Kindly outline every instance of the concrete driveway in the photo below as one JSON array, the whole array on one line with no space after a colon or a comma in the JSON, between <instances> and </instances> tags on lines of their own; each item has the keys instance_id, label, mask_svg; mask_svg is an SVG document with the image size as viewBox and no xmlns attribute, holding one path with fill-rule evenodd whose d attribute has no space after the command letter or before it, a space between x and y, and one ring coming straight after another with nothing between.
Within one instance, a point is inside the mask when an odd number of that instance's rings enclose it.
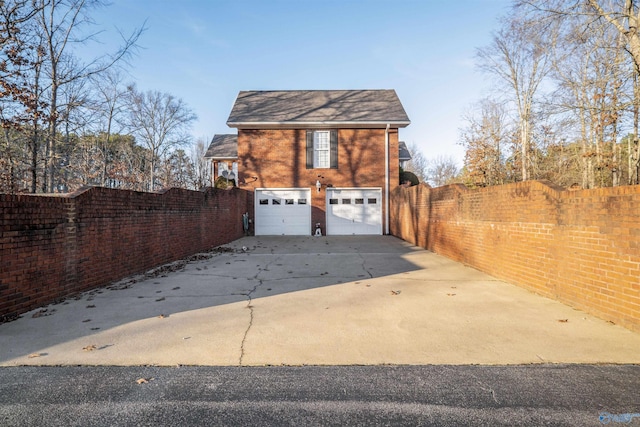
<instances>
[{"instance_id":1,"label":"concrete driveway","mask_svg":"<svg viewBox=\"0 0 640 427\"><path fill-rule=\"evenodd\" d=\"M585 363L640 363L640 335L504 282L390 236L367 236L359 237L247 237L220 248L83 295L30 313L15 321L0 325L0 366L35 365L225 365L468 364Z\"/></svg>"}]
</instances>

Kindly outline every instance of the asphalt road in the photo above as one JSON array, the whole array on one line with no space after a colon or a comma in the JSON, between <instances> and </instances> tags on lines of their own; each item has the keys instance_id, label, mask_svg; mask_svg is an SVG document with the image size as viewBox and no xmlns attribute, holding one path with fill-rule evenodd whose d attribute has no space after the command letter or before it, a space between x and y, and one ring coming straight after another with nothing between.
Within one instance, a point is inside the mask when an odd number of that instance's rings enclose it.
<instances>
[{"instance_id":1,"label":"asphalt road","mask_svg":"<svg viewBox=\"0 0 640 427\"><path fill-rule=\"evenodd\" d=\"M0 369L0 426L124 426L249 425L253 426L318 425L411 425L435 426L520 425L526 426L561 425L575 426L604 425L640 425L640 365L537 365L515 366L394 366L208 367L9 367Z\"/></svg>"}]
</instances>

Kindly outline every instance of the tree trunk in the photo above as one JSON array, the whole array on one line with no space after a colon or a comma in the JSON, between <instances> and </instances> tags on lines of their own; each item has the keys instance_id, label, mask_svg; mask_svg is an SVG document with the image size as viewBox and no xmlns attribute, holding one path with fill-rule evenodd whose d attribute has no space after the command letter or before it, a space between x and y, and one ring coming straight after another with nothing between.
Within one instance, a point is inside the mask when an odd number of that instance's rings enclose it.
<instances>
[{"instance_id":1,"label":"tree trunk","mask_svg":"<svg viewBox=\"0 0 640 427\"><path fill-rule=\"evenodd\" d=\"M522 181L526 181L529 179L528 174L527 160L528 158L528 134L529 136L528 127L528 120L525 118L521 118L521 133L520 137L521 141L521 154L522 158L521 161L521 165Z\"/></svg>"},{"instance_id":2,"label":"tree trunk","mask_svg":"<svg viewBox=\"0 0 640 427\"><path fill-rule=\"evenodd\" d=\"M38 147L39 143L38 139L39 137L38 132L38 128L37 119L34 119L34 127L33 132L31 138L31 166L30 164L31 186L30 191L35 194L37 191L37 185Z\"/></svg>"}]
</instances>

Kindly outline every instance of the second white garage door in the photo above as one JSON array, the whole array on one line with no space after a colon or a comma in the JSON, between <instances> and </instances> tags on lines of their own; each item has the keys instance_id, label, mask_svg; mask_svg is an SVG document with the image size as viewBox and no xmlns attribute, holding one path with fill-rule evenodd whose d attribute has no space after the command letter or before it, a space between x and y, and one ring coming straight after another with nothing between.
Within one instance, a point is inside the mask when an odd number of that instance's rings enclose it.
<instances>
[{"instance_id":1,"label":"second white garage door","mask_svg":"<svg viewBox=\"0 0 640 427\"><path fill-rule=\"evenodd\" d=\"M327 235L382 234L382 189L378 188L327 188Z\"/></svg>"},{"instance_id":2,"label":"second white garage door","mask_svg":"<svg viewBox=\"0 0 640 427\"><path fill-rule=\"evenodd\" d=\"M255 235L311 235L311 196L310 189L305 189L295 188L293 189L257 189L255 192Z\"/></svg>"}]
</instances>

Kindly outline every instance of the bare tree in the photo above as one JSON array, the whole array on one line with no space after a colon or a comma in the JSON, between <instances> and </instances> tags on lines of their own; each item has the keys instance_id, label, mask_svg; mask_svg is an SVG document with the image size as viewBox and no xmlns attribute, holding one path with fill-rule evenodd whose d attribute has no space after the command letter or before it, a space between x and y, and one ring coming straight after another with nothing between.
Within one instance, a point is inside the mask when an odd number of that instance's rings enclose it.
<instances>
[{"instance_id":1,"label":"bare tree","mask_svg":"<svg viewBox=\"0 0 640 427\"><path fill-rule=\"evenodd\" d=\"M640 184L640 145L639 136L640 108L640 88L639 77L637 74L633 79L633 98L632 109L633 119L632 124L633 133L627 137L627 152L628 160L627 165L628 169L628 184Z\"/></svg>"},{"instance_id":2,"label":"bare tree","mask_svg":"<svg viewBox=\"0 0 640 427\"><path fill-rule=\"evenodd\" d=\"M200 190L205 188L211 184L211 172L209 160L205 159L205 155L207 150L207 138L200 137L192 147L190 154L191 160L194 166L193 185L195 189Z\"/></svg>"},{"instance_id":3,"label":"bare tree","mask_svg":"<svg viewBox=\"0 0 640 427\"><path fill-rule=\"evenodd\" d=\"M495 77L502 86L508 88L510 96L506 99L514 105L517 112L519 133L521 173L522 181L530 179L530 161L529 156L536 98L541 85L551 68L551 63L547 47L553 37L553 33L549 31L545 32L515 12L503 20L503 26L494 36L490 45L477 51L478 63L480 69Z\"/></svg>"},{"instance_id":4,"label":"bare tree","mask_svg":"<svg viewBox=\"0 0 640 427\"><path fill-rule=\"evenodd\" d=\"M582 175L583 188L598 185L608 185L609 179L614 186L624 181L632 183L640 166L640 145L638 141L638 113L640 102L640 92L632 81L640 76L640 35L638 31L640 12L638 2L631 0L519 0L517 7L535 16L538 21L568 23L575 42L571 47L564 46L562 55L572 57L575 62L583 62L585 71L596 66L609 69L609 74L600 72L600 92L596 103L592 97L590 109L581 109L582 119L581 142L583 146ZM634 137L626 139L627 147L623 151L616 139L625 123L623 115L628 112L632 116L626 119ZM605 123L608 134L603 134L598 124L591 124L592 119ZM578 81L589 82L592 77L584 72ZM633 80L625 73L624 68L632 68ZM608 82L609 88L602 89L602 81ZM586 89L579 89L583 92L582 99L587 99ZM589 49L583 57L586 49L579 43L585 43ZM613 100L618 106L614 109L610 108ZM602 105L605 101L609 106Z\"/></svg>"},{"instance_id":5,"label":"bare tree","mask_svg":"<svg viewBox=\"0 0 640 427\"><path fill-rule=\"evenodd\" d=\"M625 38L627 46L627 51L631 57L635 66L636 73L640 74L640 34L638 33L640 22L640 10L636 1L630 0L616 0L612 1L592 0L587 0L588 7L594 11L598 16L604 19L618 32Z\"/></svg>"},{"instance_id":6,"label":"bare tree","mask_svg":"<svg viewBox=\"0 0 640 427\"><path fill-rule=\"evenodd\" d=\"M101 56L84 65L73 59L72 45L86 43L94 39L97 34L85 33L85 28L94 25L89 12L106 4L103 0L33 0L41 7L37 17L40 30L44 37L43 47L46 52L46 68L48 83L48 103L49 107L48 120L48 131L45 157L46 163L45 189L50 192L54 190L56 166L56 147L58 124L61 117L59 102L60 88L70 83L105 71L132 52L144 28L135 30L129 38L124 38L123 45L115 54L108 56Z\"/></svg>"},{"instance_id":7,"label":"bare tree","mask_svg":"<svg viewBox=\"0 0 640 427\"><path fill-rule=\"evenodd\" d=\"M124 103L127 97L127 90L123 83L124 79L123 73L115 67L92 77L94 91L92 108L96 115L94 131L98 136L97 141L99 146L102 159L102 171L100 177L101 185L105 186L110 184L109 175L109 170L113 159L111 155L113 147L112 140L112 135L121 133L125 127L125 108Z\"/></svg>"},{"instance_id":8,"label":"bare tree","mask_svg":"<svg viewBox=\"0 0 640 427\"><path fill-rule=\"evenodd\" d=\"M455 160L452 156L438 156L429 162L429 168L428 168L431 184L436 187L452 183L457 178L459 170Z\"/></svg>"},{"instance_id":9,"label":"bare tree","mask_svg":"<svg viewBox=\"0 0 640 427\"><path fill-rule=\"evenodd\" d=\"M110 187L143 191L145 188L145 171L147 168L145 159L149 158L148 150L141 146L135 144L134 138L130 135L124 135L112 134L110 140L110 144L107 148L110 159L110 166L108 170L108 179Z\"/></svg>"},{"instance_id":10,"label":"bare tree","mask_svg":"<svg viewBox=\"0 0 640 427\"><path fill-rule=\"evenodd\" d=\"M591 10L601 19L607 22L618 35L614 54L616 58L612 63L619 67L621 60L617 58L622 54L628 54L633 64L636 78L640 75L640 35L638 25L640 25L640 8L636 1L628 0L603 1L595 0L588 0L587 10ZM617 141L617 129L618 110L606 116L615 126L611 146L611 161L602 158L601 151L597 151L599 164L603 168L608 168L612 176L612 185L620 185L621 179L622 162ZM634 151L629 145L627 154L629 167L627 172L630 178L634 173L633 169L637 170L640 163L640 146L637 142L637 124L634 125L636 146ZM620 86L620 75L612 75L610 84L614 87L611 95L617 102L618 93ZM639 103L637 90L634 86L633 93L633 109L636 110ZM637 122L637 113L634 121Z\"/></svg>"},{"instance_id":11,"label":"bare tree","mask_svg":"<svg viewBox=\"0 0 640 427\"><path fill-rule=\"evenodd\" d=\"M192 123L197 117L192 111L181 99L177 99L171 94L154 91L140 92L132 85L128 90L130 109L128 121L130 130L136 137L137 142L146 148L149 154L148 163L149 173L148 188L151 192L156 188L155 175L157 163L174 149L182 147L189 143L191 137L188 132Z\"/></svg>"},{"instance_id":12,"label":"bare tree","mask_svg":"<svg viewBox=\"0 0 640 427\"><path fill-rule=\"evenodd\" d=\"M37 110L39 106L29 85L31 71L43 53L40 49L33 31L34 18L40 10L36 4L32 5L30 0L16 0L7 2L0 2L0 103L1 123L3 127L17 127L30 120L30 110Z\"/></svg>"},{"instance_id":13,"label":"bare tree","mask_svg":"<svg viewBox=\"0 0 640 427\"><path fill-rule=\"evenodd\" d=\"M618 143L619 136L629 118L627 108L635 102L632 86L634 72L629 61L625 61L622 47L624 43L623 38L603 20L594 18L592 13L571 15L561 15L564 19L564 30L562 36L553 48L554 64L552 75L556 88L552 98L553 107L558 114L571 116L576 125L573 137L581 146L580 170L582 188L592 188L598 186L619 185L625 172L623 165L622 152Z\"/></svg>"},{"instance_id":14,"label":"bare tree","mask_svg":"<svg viewBox=\"0 0 640 427\"><path fill-rule=\"evenodd\" d=\"M411 172L416 175L420 182L427 182L429 179L429 161L421 150L416 143L412 143L407 147L411 156L410 160L405 163L404 171Z\"/></svg>"},{"instance_id":15,"label":"bare tree","mask_svg":"<svg viewBox=\"0 0 640 427\"><path fill-rule=\"evenodd\" d=\"M466 127L461 130L461 143L465 149L465 167L467 180L470 184L480 186L505 184L508 175L505 164L505 157L510 155L507 150L508 142L511 138L510 131L511 126L503 103L492 99L483 99L465 116Z\"/></svg>"},{"instance_id":16,"label":"bare tree","mask_svg":"<svg viewBox=\"0 0 640 427\"><path fill-rule=\"evenodd\" d=\"M35 18L40 11L39 5L27 0L0 2L0 121L4 131L2 147L3 166L9 170L4 174L7 178L7 190L14 192L25 183L27 178L24 173L28 169L31 192L36 192L38 167L40 156L41 135L40 130L41 118L47 105L42 98L41 72L45 54L40 44L41 36L34 30L36 26Z\"/></svg>"},{"instance_id":17,"label":"bare tree","mask_svg":"<svg viewBox=\"0 0 640 427\"><path fill-rule=\"evenodd\" d=\"M180 148L173 151L164 158L160 165L160 177L163 187L168 188L173 187L189 189L193 189L194 165L190 158L184 150Z\"/></svg>"},{"instance_id":18,"label":"bare tree","mask_svg":"<svg viewBox=\"0 0 640 427\"><path fill-rule=\"evenodd\" d=\"M518 178L513 172L517 169L521 179L550 179L561 185L589 188L640 182L640 146L638 134L640 118L640 92L637 49L639 7L637 2L629 0L519 0L488 47L478 50L479 67L496 77L508 95L502 98L495 92L496 105L503 101L504 112L514 111L518 114L505 114L506 120L496 120L496 114L490 114L486 106L467 118L468 125L461 132L461 141L466 150L464 175L467 182L476 185L491 185L496 182L491 175L492 159L500 159L503 182ZM491 124L508 123L498 146L491 142Z\"/></svg>"}]
</instances>

